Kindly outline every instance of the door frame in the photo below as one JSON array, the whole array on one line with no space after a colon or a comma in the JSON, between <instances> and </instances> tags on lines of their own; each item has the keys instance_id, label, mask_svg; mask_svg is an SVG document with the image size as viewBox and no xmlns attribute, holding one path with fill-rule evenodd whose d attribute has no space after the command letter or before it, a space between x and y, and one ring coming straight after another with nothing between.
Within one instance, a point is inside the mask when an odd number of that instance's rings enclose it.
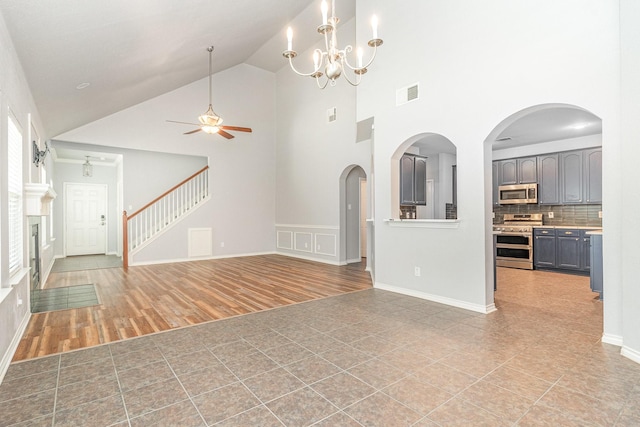
<instances>
[{"instance_id":1,"label":"door frame","mask_svg":"<svg viewBox=\"0 0 640 427\"><path fill-rule=\"evenodd\" d=\"M68 188L70 185L74 185L88 187L103 187L104 189L105 201L104 199L105 212L108 207L108 185L106 184L87 183L77 182L63 182L63 187L63 255L66 259L67 255L67 244L68 240L67 231L67 206ZM104 254L107 254L109 230L108 229L108 220L106 220L104 228Z\"/></svg>"}]
</instances>

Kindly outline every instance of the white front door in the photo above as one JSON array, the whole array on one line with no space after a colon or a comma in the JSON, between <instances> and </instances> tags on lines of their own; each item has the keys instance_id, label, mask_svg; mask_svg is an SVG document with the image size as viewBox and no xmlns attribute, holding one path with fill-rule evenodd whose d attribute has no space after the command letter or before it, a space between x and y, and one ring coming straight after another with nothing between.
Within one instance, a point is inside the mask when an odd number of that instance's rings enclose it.
<instances>
[{"instance_id":1,"label":"white front door","mask_svg":"<svg viewBox=\"0 0 640 427\"><path fill-rule=\"evenodd\" d=\"M106 254L106 204L107 186L102 184L81 184L65 183L65 192L66 256L77 255Z\"/></svg>"}]
</instances>

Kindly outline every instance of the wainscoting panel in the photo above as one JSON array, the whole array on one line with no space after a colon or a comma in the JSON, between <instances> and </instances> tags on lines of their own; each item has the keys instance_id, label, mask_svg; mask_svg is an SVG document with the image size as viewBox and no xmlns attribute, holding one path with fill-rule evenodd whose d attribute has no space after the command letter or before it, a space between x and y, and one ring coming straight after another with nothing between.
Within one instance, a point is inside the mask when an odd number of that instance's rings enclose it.
<instances>
[{"instance_id":1,"label":"wainscoting panel","mask_svg":"<svg viewBox=\"0 0 640 427\"><path fill-rule=\"evenodd\" d=\"M300 225L276 224L276 243L277 253L337 265L339 265L339 227L315 225Z\"/></svg>"},{"instance_id":2,"label":"wainscoting panel","mask_svg":"<svg viewBox=\"0 0 640 427\"><path fill-rule=\"evenodd\" d=\"M309 232L294 232L295 240L295 250L305 252L313 252L313 234Z\"/></svg>"},{"instance_id":3,"label":"wainscoting panel","mask_svg":"<svg viewBox=\"0 0 640 427\"><path fill-rule=\"evenodd\" d=\"M293 249L293 232L289 231L283 231L277 230L277 249L286 249L290 250Z\"/></svg>"},{"instance_id":4,"label":"wainscoting panel","mask_svg":"<svg viewBox=\"0 0 640 427\"><path fill-rule=\"evenodd\" d=\"M331 256L337 256L337 242L336 235L332 234L316 233L315 236L315 252L319 254Z\"/></svg>"}]
</instances>

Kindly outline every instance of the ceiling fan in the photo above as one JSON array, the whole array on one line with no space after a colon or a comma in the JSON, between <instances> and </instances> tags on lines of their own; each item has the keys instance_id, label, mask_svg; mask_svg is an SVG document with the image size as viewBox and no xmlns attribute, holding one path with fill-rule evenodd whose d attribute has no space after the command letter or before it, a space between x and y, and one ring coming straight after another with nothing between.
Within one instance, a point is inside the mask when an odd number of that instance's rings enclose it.
<instances>
[{"instance_id":1,"label":"ceiling fan","mask_svg":"<svg viewBox=\"0 0 640 427\"><path fill-rule=\"evenodd\" d=\"M167 122L186 124L197 126L200 128L183 133L186 135L196 133L202 131L209 134L213 134L216 133L228 139L234 138L234 136L226 131L252 132L252 128L244 127L222 125L223 119L214 112L212 106L212 53L214 49L214 46L210 46L206 49L209 53L209 106L207 111L202 115L198 117L200 124L169 120Z\"/></svg>"}]
</instances>

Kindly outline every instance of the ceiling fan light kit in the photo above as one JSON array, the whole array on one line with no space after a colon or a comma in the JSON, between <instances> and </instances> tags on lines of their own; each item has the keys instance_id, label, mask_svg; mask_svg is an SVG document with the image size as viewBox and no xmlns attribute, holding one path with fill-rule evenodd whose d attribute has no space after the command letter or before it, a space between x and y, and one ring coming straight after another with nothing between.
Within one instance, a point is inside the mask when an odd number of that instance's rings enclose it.
<instances>
[{"instance_id":1,"label":"ceiling fan light kit","mask_svg":"<svg viewBox=\"0 0 640 427\"><path fill-rule=\"evenodd\" d=\"M363 49L358 48L356 54L357 66L352 66L348 61L347 55L354 50L350 44L343 49L338 49L337 34L337 26L339 19L335 14L335 0L331 0L332 7L331 16L328 16L328 5L326 0L322 0L321 6L322 20L322 25L317 27L317 31L325 37L325 51L316 48L313 53L313 60L314 68L312 72L308 73L299 72L294 66L292 60L297 56L297 52L292 49L293 31L290 26L287 30L287 50L283 51L283 56L288 59L291 69L298 75L315 78L319 88L323 89L329 84L335 86L337 78L341 76L343 71L349 69L353 71L356 75L352 81L346 73L344 75L347 82L353 86L359 85L363 74L365 74L375 58L378 46L382 45L383 41L377 35L378 21L376 16L372 16L372 39L368 41L368 46L374 49L371 59L363 66ZM325 80L321 84L321 78L324 74Z\"/></svg>"},{"instance_id":2,"label":"ceiling fan light kit","mask_svg":"<svg viewBox=\"0 0 640 427\"><path fill-rule=\"evenodd\" d=\"M183 133L186 135L196 133L202 131L208 134L218 134L227 139L231 139L235 136L225 131L228 130L246 132L252 132L252 128L233 126L222 126L223 119L214 112L212 105L212 53L214 49L213 45L206 48L209 53L209 105L207 110L205 113L198 117L200 124L168 120L167 122L186 124L197 126L200 128Z\"/></svg>"}]
</instances>

